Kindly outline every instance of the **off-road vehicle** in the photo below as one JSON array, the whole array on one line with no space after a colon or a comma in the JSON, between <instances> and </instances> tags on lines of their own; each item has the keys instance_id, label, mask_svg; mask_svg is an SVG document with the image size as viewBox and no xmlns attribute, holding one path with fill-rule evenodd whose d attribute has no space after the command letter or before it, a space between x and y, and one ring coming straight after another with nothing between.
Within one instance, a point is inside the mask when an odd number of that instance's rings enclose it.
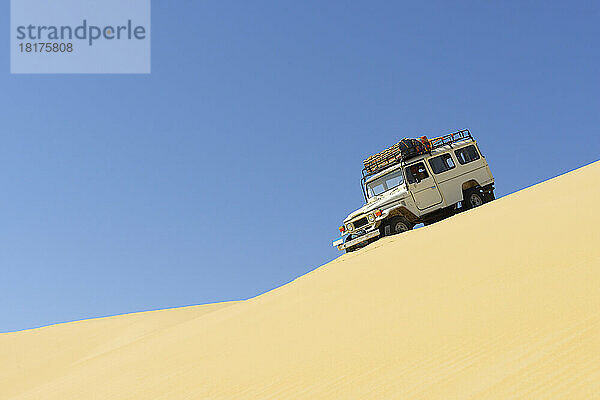
<instances>
[{"instance_id":1,"label":"off-road vehicle","mask_svg":"<svg viewBox=\"0 0 600 400\"><path fill-rule=\"evenodd\" d=\"M382 237L397 234L410 230L417 224L422 223L426 225L439 221L463 210L479 206L494 199L494 179L486 160L469 130L466 129L429 140L424 136L419 139L404 139L393 146L366 159L362 173L361 185L366 205L348 215L340 229L341 237L332 243L340 250L352 251L364 246Z\"/></svg>"}]
</instances>

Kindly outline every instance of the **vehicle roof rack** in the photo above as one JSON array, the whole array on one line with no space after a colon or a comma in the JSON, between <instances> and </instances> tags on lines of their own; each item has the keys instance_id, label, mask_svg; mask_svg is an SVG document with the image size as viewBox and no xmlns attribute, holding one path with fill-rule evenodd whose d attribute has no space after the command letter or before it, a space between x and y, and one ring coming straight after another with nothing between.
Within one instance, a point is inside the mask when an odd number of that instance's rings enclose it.
<instances>
[{"instance_id":1,"label":"vehicle roof rack","mask_svg":"<svg viewBox=\"0 0 600 400\"><path fill-rule=\"evenodd\" d=\"M364 167L362 171L363 178L369 177L403 161L400 144L399 142L379 153L373 155L364 160ZM431 154L431 150L455 143L464 140L473 139L471 133L467 128L462 130L431 139L424 137L418 140L428 143L428 153Z\"/></svg>"},{"instance_id":2,"label":"vehicle roof rack","mask_svg":"<svg viewBox=\"0 0 600 400\"><path fill-rule=\"evenodd\" d=\"M456 132L447 134L436 138L429 139L430 146L431 144L431 149L435 149L446 145L450 145L459 141L470 139L473 139L471 134L468 129L464 129Z\"/></svg>"}]
</instances>

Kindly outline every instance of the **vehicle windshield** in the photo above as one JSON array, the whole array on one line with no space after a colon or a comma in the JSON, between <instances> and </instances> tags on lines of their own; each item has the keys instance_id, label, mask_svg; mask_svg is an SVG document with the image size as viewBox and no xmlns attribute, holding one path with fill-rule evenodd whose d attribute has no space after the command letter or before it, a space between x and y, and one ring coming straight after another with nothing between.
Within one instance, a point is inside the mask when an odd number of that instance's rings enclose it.
<instances>
[{"instance_id":1,"label":"vehicle windshield","mask_svg":"<svg viewBox=\"0 0 600 400\"><path fill-rule=\"evenodd\" d=\"M402 170L398 169L369 182L366 184L367 192L368 197L371 198L375 196L397 187L404 183L404 178L402 174Z\"/></svg>"}]
</instances>

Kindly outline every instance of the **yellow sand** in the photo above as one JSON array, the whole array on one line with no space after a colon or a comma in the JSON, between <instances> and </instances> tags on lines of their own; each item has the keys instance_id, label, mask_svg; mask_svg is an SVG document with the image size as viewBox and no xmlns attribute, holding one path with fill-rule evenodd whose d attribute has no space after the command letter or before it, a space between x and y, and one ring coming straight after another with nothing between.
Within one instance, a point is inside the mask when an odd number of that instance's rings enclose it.
<instances>
[{"instance_id":1,"label":"yellow sand","mask_svg":"<svg viewBox=\"0 0 600 400\"><path fill-rule=\"evenodd\" d=\"M599 399L600 389L600 163L596 163L434 225L380 241L360 251L343 256L289 284L251 300L137 314L63 324L27 331L0 335L0 399L86 400L99 399L568 399Z\"/></svg>"}]
</instances>

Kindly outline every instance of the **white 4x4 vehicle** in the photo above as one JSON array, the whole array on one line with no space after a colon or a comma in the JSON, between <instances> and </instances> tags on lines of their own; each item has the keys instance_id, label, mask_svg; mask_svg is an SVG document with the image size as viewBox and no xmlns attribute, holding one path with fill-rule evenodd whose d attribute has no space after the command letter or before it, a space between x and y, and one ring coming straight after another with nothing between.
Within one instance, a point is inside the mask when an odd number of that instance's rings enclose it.
<instances>
[{"instance_id":1,"label":"white 4x4 vehicle","mask_svg":"<svg viewBox=\"0 0 600 400\"><path fill-rule=\"evenodd\" d=\"M463 130L430 140L423 136L418 144L423 143L422 151L408 155L403 154L399 146L403 141L382 152L368 158L365 162L361 184L366 202L364 206L348 215L339 229L342 236L332 243L340 250L353 251L370 243L381 237L396 234L410 230L419 222L427 225L441 220L463 210L476 207L494 199L494 179L485 158L481 153L469 130Z\"/></svg>"}]
</instances>

